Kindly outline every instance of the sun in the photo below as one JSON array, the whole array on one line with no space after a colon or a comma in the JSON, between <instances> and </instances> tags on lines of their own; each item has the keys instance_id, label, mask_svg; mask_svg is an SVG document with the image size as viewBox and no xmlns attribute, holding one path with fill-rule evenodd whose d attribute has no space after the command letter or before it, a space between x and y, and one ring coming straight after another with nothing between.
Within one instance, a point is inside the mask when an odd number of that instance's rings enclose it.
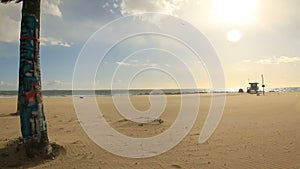
<instances>
[{"instance_id":1,"label":"sun","mask_svg":"<svg viewBox=\"0 0 300 169\"><path fill-rule=\"evenodd\" d=\"M214 0L213 5L213 14L216 21L216 22L220 22L228 24L237 25L243 25L248 23L255 19L255 15L258 3L258 0Z\"/></svg>"}]
</instances>

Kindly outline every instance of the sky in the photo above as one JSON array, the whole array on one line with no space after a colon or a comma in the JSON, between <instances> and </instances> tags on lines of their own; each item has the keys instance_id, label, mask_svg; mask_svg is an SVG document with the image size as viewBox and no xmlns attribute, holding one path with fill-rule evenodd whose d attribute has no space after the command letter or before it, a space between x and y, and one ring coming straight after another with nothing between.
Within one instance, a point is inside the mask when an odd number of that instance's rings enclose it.
<instances>
[{"instance_id":1,"label":"sky","mask_svg":"<svg viewBox=\"0 0 300 169\"><path fill-rule=\"evenodd\" d=\"M226 88L244 88L248 86L248 81L261 81L261 74L264 74L266 87L300 87L300 73L300 13L298 9L300 1L296 0L275 1L269 0L149 0L145 1L131 0L91 0L87 3L83 0L42 0L41 29L41 55L42 85L44 90L57 89L72 89L73 74L80 57L88 60L79 71L86 75L94 78L94 84L97 89L118 88L175 88L179 87L188 88L212 88L211 78L218 78L206 69L207 64L188 48L177 40L173 38L156 34L145 34L137 36L132 36L122 41L112 41L129 32L138 32L142 30L154 30L172 34L177 32L178 36L191 38L193 42L199 40L199 36L191 33L194 28L202 34L215 50L221 63L221 67L217 64L210 69L222 69L224 73ZM18 76L20 18L21 4L10 3L8 4L0 4L0 90L17 90ZM100 62L94 63L88 56L84 56L84 47L88 47L93 39L98 50L90 50L90 54L100 58L101 51L105 50L104 46L114 44ZM147 12L157 12L168 17L138 17ZM89 70L94 64L98 67L94 72ZM82 83L83 90L86 86L83 78ZM102 33L102 37L96 36ZM193 46L198 44L187 44Z\"/></svg>"}]
</instances>

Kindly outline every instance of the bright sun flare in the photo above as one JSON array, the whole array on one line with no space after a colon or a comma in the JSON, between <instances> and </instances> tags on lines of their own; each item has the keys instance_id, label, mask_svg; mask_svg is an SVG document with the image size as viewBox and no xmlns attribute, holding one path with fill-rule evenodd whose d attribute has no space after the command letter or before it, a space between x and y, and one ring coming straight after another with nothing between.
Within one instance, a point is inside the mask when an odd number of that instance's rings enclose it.
<instances>
[{"instance_id":1,"label":"bright sun flare","mask_svg":"<svg viewBox=\"0 0 300 169\"><path fill-rule=\"evenodd\" d=\"M214 16L217 22L220 22L228 24L238 25L242 25L248 23L254 19L255 19L255 13L257 6L258 0L214 0Z\"/></svg>"},{"instance_id":2,"label":"bright sun flare","mask_svg":"<svg viewBox=\"0 0 300 169\"><path fill-rule=\"evenodd\" d=\"M241 31L237 29L232 29L234 30L230 30L227 34L227 40L231 42L237 42L241 40L242 36L242 32Z\"/></svg>"}]
</instances>

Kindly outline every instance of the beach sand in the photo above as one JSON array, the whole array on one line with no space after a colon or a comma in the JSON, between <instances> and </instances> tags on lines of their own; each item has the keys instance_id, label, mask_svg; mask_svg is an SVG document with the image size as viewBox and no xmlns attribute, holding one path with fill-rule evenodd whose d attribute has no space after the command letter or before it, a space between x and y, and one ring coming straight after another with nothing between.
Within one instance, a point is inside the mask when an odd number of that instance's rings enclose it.
<instances>
[{"instance_id":1,"label":"beach sand","mask_svg":"<svg viewBox=\"0 0 300 169\"><path fill-rule=\"evenodd\" d=\"M200 110L195 124L189 133L177 146L162 154L154 157L137 159L117 156L101 148L90 139L81 127L73 107L73 101L71 97L44 98L44 104L48 125L48 132L50 141L55 142L66 149L54 160L42 161L26 159L23 153L15 151L12 142L21 135L20 130L19 117L9 115L16 111L16 98L0 98L0 168L98 168L104 169L125 168L142 169L164 168L168 169L189 168L239 168L243 169L250 168L285 168L300 169L300 93L266 93L266 97L247 94L231 93L227 95L225 108L221 122L215 132L209 140L202 144L198 143L199 135L210 106L211 97L207 94L200 95ZM111 97L105 96L97 98L99 106L107 122L116 130L128 136L135 137L145 137L154 136L168 130L176 118L180 104L180 96L168 96L168 103L164 112L161 116L163 123L154 123L142 125L129 121L124 120L113 105ZM139 110L147 110L150 106L147 96L131 96L132 104Z\"/></svg>"}]
</instances>

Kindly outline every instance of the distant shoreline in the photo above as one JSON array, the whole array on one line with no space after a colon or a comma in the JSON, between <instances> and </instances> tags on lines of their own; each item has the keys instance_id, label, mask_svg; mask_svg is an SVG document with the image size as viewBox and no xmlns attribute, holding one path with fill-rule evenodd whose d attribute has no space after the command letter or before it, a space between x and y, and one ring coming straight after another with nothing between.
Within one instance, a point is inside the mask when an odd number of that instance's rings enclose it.
<instances>
[{"instance_id":1,"label":"distant shoreline","mask_svg":"<svg viewBox=\"0 0 300 169\"><path fill-rule=\"evenodd\" d=\"M161 94L169 95L190 94L195 94L216 93L238 93L238 88L232 88L223 90L199 89L163 89L159 90L155 89L133 89L127 90L123 89L117 90L67 90L43 90L42 93L44 97L60 97L81 96L102 96L123 95L163 95ZM283 88L266 88L265 91L268 92L300 92L300 87L287 87ZM0 91L0 98L4 98L17 97L17 91ZM246 92L245 89L244 92Z\"/></svg>"}]
</instances>

